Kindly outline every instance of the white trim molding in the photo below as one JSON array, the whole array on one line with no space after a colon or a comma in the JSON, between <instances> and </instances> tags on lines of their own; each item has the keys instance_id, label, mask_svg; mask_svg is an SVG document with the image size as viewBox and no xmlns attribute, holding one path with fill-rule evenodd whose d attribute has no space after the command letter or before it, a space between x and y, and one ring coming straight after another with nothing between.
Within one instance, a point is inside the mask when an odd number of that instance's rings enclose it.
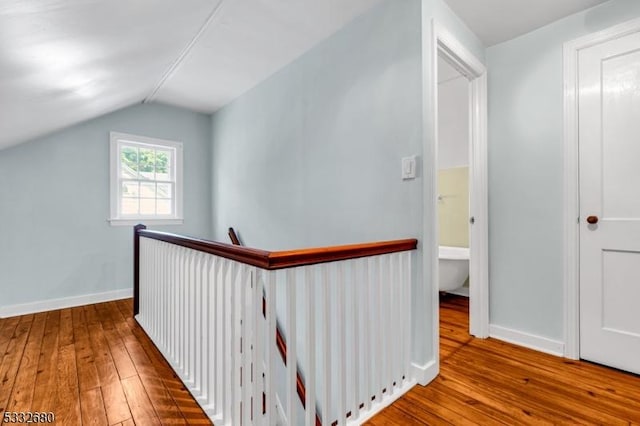
<instances>
[{"instance_id":1,"label":"white trim molding","mask_svg":"<svg viewBox=\"0 0 640 426\"><path fill-rule=\"evenodd\" d=\"M640 31L640 19L635 19L612 27L565 43L563 47L564 63L564 211L564 300L565 311L564 320L564 356L573 359L579 359L579 220L580 215L579 206L579 187L578 174L579 170L578 153L578 55L580 50Z\"/></svg>"},{"instance_id":2,"label":"white trim molding","mask_svg":"<svg viewBox=\"0 0 640 426\"><path fill-rule=\"evenodd\" d=\"M121 289L106 292L82 295L63 298L59 298L5 306L0 307L0 318L5 318L15 316L24 315L55 310L104 302L129 298L133 296L133 289Z\"/></svg>"},{"instance_id":3,"label":"white trim molding","mask_svg":"<svg viewBox=\"0 0 640 426\"><path fill-rule=\"evenodd\" d=\"M419 365L412 362L413 376L416 379L418 384L425 386L435 379L439 373L439 363L437 359L435 359L430 361L423 365Z\"/></svg>"},{"instance_id":4,"label":"white trim molding","mask_svg":"<svg viewBox=\"0 0 640 426\"><path fill-rule=\"evenodd\" d=\"M444 27L434 20L429 20L423 14L423 101L429 114L424 117L425 138L424 143L423 167L425 178L430 177L431 185L425 187L424 199L425 211L424 235L429 235L432 240L430 250L425 250L424 271L431 271L432 325L433 340L432 346L437 355L439 344L439 311L438 228L437 205L438 111L438 88L437 63L439 54L445 57L470 83L469 110L470 114L470 216L475 219L470 231L470 334L480 338L489 337L488 223L487 134L487 78L486 67ZM435 371L439 371L439 362L436 354ZM427 213L431 213L432 217L427 221ZM426 30L431 23L431 32Z\"/></svg>"},{"instance_id":5,"label":"white trim molding","mask_svg":"<svg viewBox=\"0 0 640 426\"><path fill-rule=\"evenodd\" d=\"M536 335L491 324L490 327L490 337L503 341L521 346L541 352L562 357L564 354L565 346L563 342Z\"/></svg>"}]
</instances>

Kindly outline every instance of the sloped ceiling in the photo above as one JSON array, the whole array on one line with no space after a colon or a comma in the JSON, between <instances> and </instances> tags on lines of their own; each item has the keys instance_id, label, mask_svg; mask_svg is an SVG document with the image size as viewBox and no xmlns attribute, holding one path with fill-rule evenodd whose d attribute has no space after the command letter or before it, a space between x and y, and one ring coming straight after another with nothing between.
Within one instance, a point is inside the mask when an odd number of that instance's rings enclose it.
<instances>
[{"instance_id":1,"label":"sloped ceiling","mask_svg":"<svg viewBox=\"0 0 640 426\"><path fill-rule=\"evenodd\" d=\"M3 0L0 4L0 150L144 100L155 100L210 113L238 96L381 0L179 0Z\"/></svg>"},{"instance_id":2,"label":"sloped ceiling","mask_svg":"<svg viewBox=\"0 0 640 426\"><path fill-rule=\"evenodd\" d=\"M78 123L142 101L157 101L210 113L242 94L382 0L1 0L0 5L0 150ZM488 45L522 33L602 1L598 0L445 0Z\"/></svg>"},{"instance_id":3,"label":"sloped ceiling","mask_svg":"<svg viewBox=\"0 0 640 426\"><path fill-rule=\"evenodd\" d=\"M0 148L7 147L73 124L107 113L143 100L152 90L165 71L205 21L213 6L209 0L181 0L3 0L0 4Z\"/></svg>"},{"instance_id":4,"label":"sloped ceiling","mask_svg":"<svg viewBox=\"0 0 640 426\"><path fill-rule=\"evenodd\" d=\"M285 65L291 62L313 46L380 1L378 0L258 0L249 1L225 0L207 28L184 59L168 77L162 86L150 99L207 112L213 112L249 89Z\"/></svg>"}]
</instances>

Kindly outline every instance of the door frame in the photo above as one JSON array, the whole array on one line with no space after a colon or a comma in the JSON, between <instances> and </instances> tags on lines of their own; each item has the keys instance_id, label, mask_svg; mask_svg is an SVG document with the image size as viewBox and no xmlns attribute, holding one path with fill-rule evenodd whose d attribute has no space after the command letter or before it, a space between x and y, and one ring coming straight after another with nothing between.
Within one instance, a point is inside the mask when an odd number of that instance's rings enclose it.
<instances>
[{"instance_id":1,"label":"door frame","mask_svg":"<svg viewBox=\"0 0 640 426\"><path fill-rule=\"evenodd\" d=\"M576 39L565 43L563 47L564 82L564 263L564 290L565 308L564 323L565 357L573 359L580 359L579 347L580 324L579 298L580 282L579 273L580 263L579 240L580 235L579 186L579 163L578 150L579 146L578 129L578 55L581 50L640 31L640 17L626 22Z\"/></svg>"},{"instance_id":2,"label":"door frame","mask_svg":"<svg viewBox=\"0 0 640 426\"><path fill-rule=\"evenodd\" d=\"M425 264L431 266L432 300L432 322L434 358L439 367L439 286L438 253L439 241L437 205L438 187L438 77L437 62L439 53L446 57L469 81L470 87L469 105L470 169L469 177L470 187L470 215L476 219L470 230L470 334L480 338L489 337L488 225L487 140L487 70L483 63L477 58L444 27L434 19L431 23L431 43L423 43L430 48L430 52L424 52L423 57L429 62L424 65L424 83L427 90L425 102L431 109L425 127L432 130L425 135L424 148L424 170L431 174L431 186L425 188L425 212L432 212L431 220L425 223L425 233L432 236L432 245L426 253L427 258Z\"/></svg>"}]
</instances>

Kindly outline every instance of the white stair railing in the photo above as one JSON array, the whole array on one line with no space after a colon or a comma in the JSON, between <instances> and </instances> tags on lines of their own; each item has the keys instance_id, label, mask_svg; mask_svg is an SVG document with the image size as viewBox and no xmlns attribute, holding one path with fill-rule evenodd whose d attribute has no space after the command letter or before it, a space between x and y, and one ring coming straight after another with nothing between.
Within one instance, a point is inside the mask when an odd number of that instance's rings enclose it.
<instances>
[{"instance_id":1,"label":"white stair railing","mask_svg":"<svg viewBox=\"0 0 640 426\"><path fill-rule=\"evenodd\" d=\"M145 230L139 225L136 230L136 283L134 305L137 320L207 414L216 424L245 425L280 424L313 426L362 422L395 400L415 384L411 371L411 258L416 242L411 240L293 252L268 252Z\"/></svg>"}]
</instances>

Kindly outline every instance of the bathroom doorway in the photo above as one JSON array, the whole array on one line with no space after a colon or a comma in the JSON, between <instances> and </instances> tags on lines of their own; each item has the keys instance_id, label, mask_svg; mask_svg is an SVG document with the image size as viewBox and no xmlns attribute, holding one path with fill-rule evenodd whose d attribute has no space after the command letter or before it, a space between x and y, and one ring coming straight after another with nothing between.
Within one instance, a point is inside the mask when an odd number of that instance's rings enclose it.
<instances>
[{"instance_id":1,"label":"bathroom doorway","mask_svg":"<svg viewBox=\"0 0 640 426\"><path fill-rule=\"evenodd\" d=\"M469 188L470 144L470 81L440 52L437 58L438 103L437 180L438 249L440 332L440 356L443 360L472 338L469 332L469 308L470 220L471 216L469 207L470 195Z\"/></svg>"},{"instance_id":2,"label":"bathroom doorway","mask_svg":"<svg viewBox=\"0 0 640 426\"><path fill-rule=\"evenodd\" d=\"M485 66L462 44L437 22L432 21L430 61L425 78L431 80L430 93L424 93L432 99L430 140L425 140L425 152L431 156L425 159L425 170L431 170L432 184L427 192L426 211L433 212L424 228L434 237L426 263L432 272L433 328L433 347L436 353L440 345L440 282L441 270L439 257L441 224L438 213L441 207L455 209L458 204L459 216L453 223L466 223L455 229L459 235L450 237L449 244L464 248L465 242L468 247L468 272L462 272L462 281L455 292L464 294L464 283L469 276L468 298L455 300L468 303L451 307L465 312L462 328L465 334L456 336L462 340L473 337L487 338L489 334L488 266L488 207L487 184L487 75ZM456 150L441 159L439 153L440 126L446 125L439 123L439 103L449 101L441 93L441 87L457 80L466 86L466 104L459 107L460 115L467 115L466 124L452 130L467 135L467 148L457 149L467 152L468 164L456 163ZM468 186L468 195L449 193L450 189L441 190L439 165L442 161L449 162L449 169L463 168L447 172L454 182L449 185ZM464 250L453 250L459 253L448 253L450 257L465 257ZM440 356L435 355L435 370L439 371ZM442 274L448 274L447 270L442 267Z\"/></svg>"}]
</instances>

